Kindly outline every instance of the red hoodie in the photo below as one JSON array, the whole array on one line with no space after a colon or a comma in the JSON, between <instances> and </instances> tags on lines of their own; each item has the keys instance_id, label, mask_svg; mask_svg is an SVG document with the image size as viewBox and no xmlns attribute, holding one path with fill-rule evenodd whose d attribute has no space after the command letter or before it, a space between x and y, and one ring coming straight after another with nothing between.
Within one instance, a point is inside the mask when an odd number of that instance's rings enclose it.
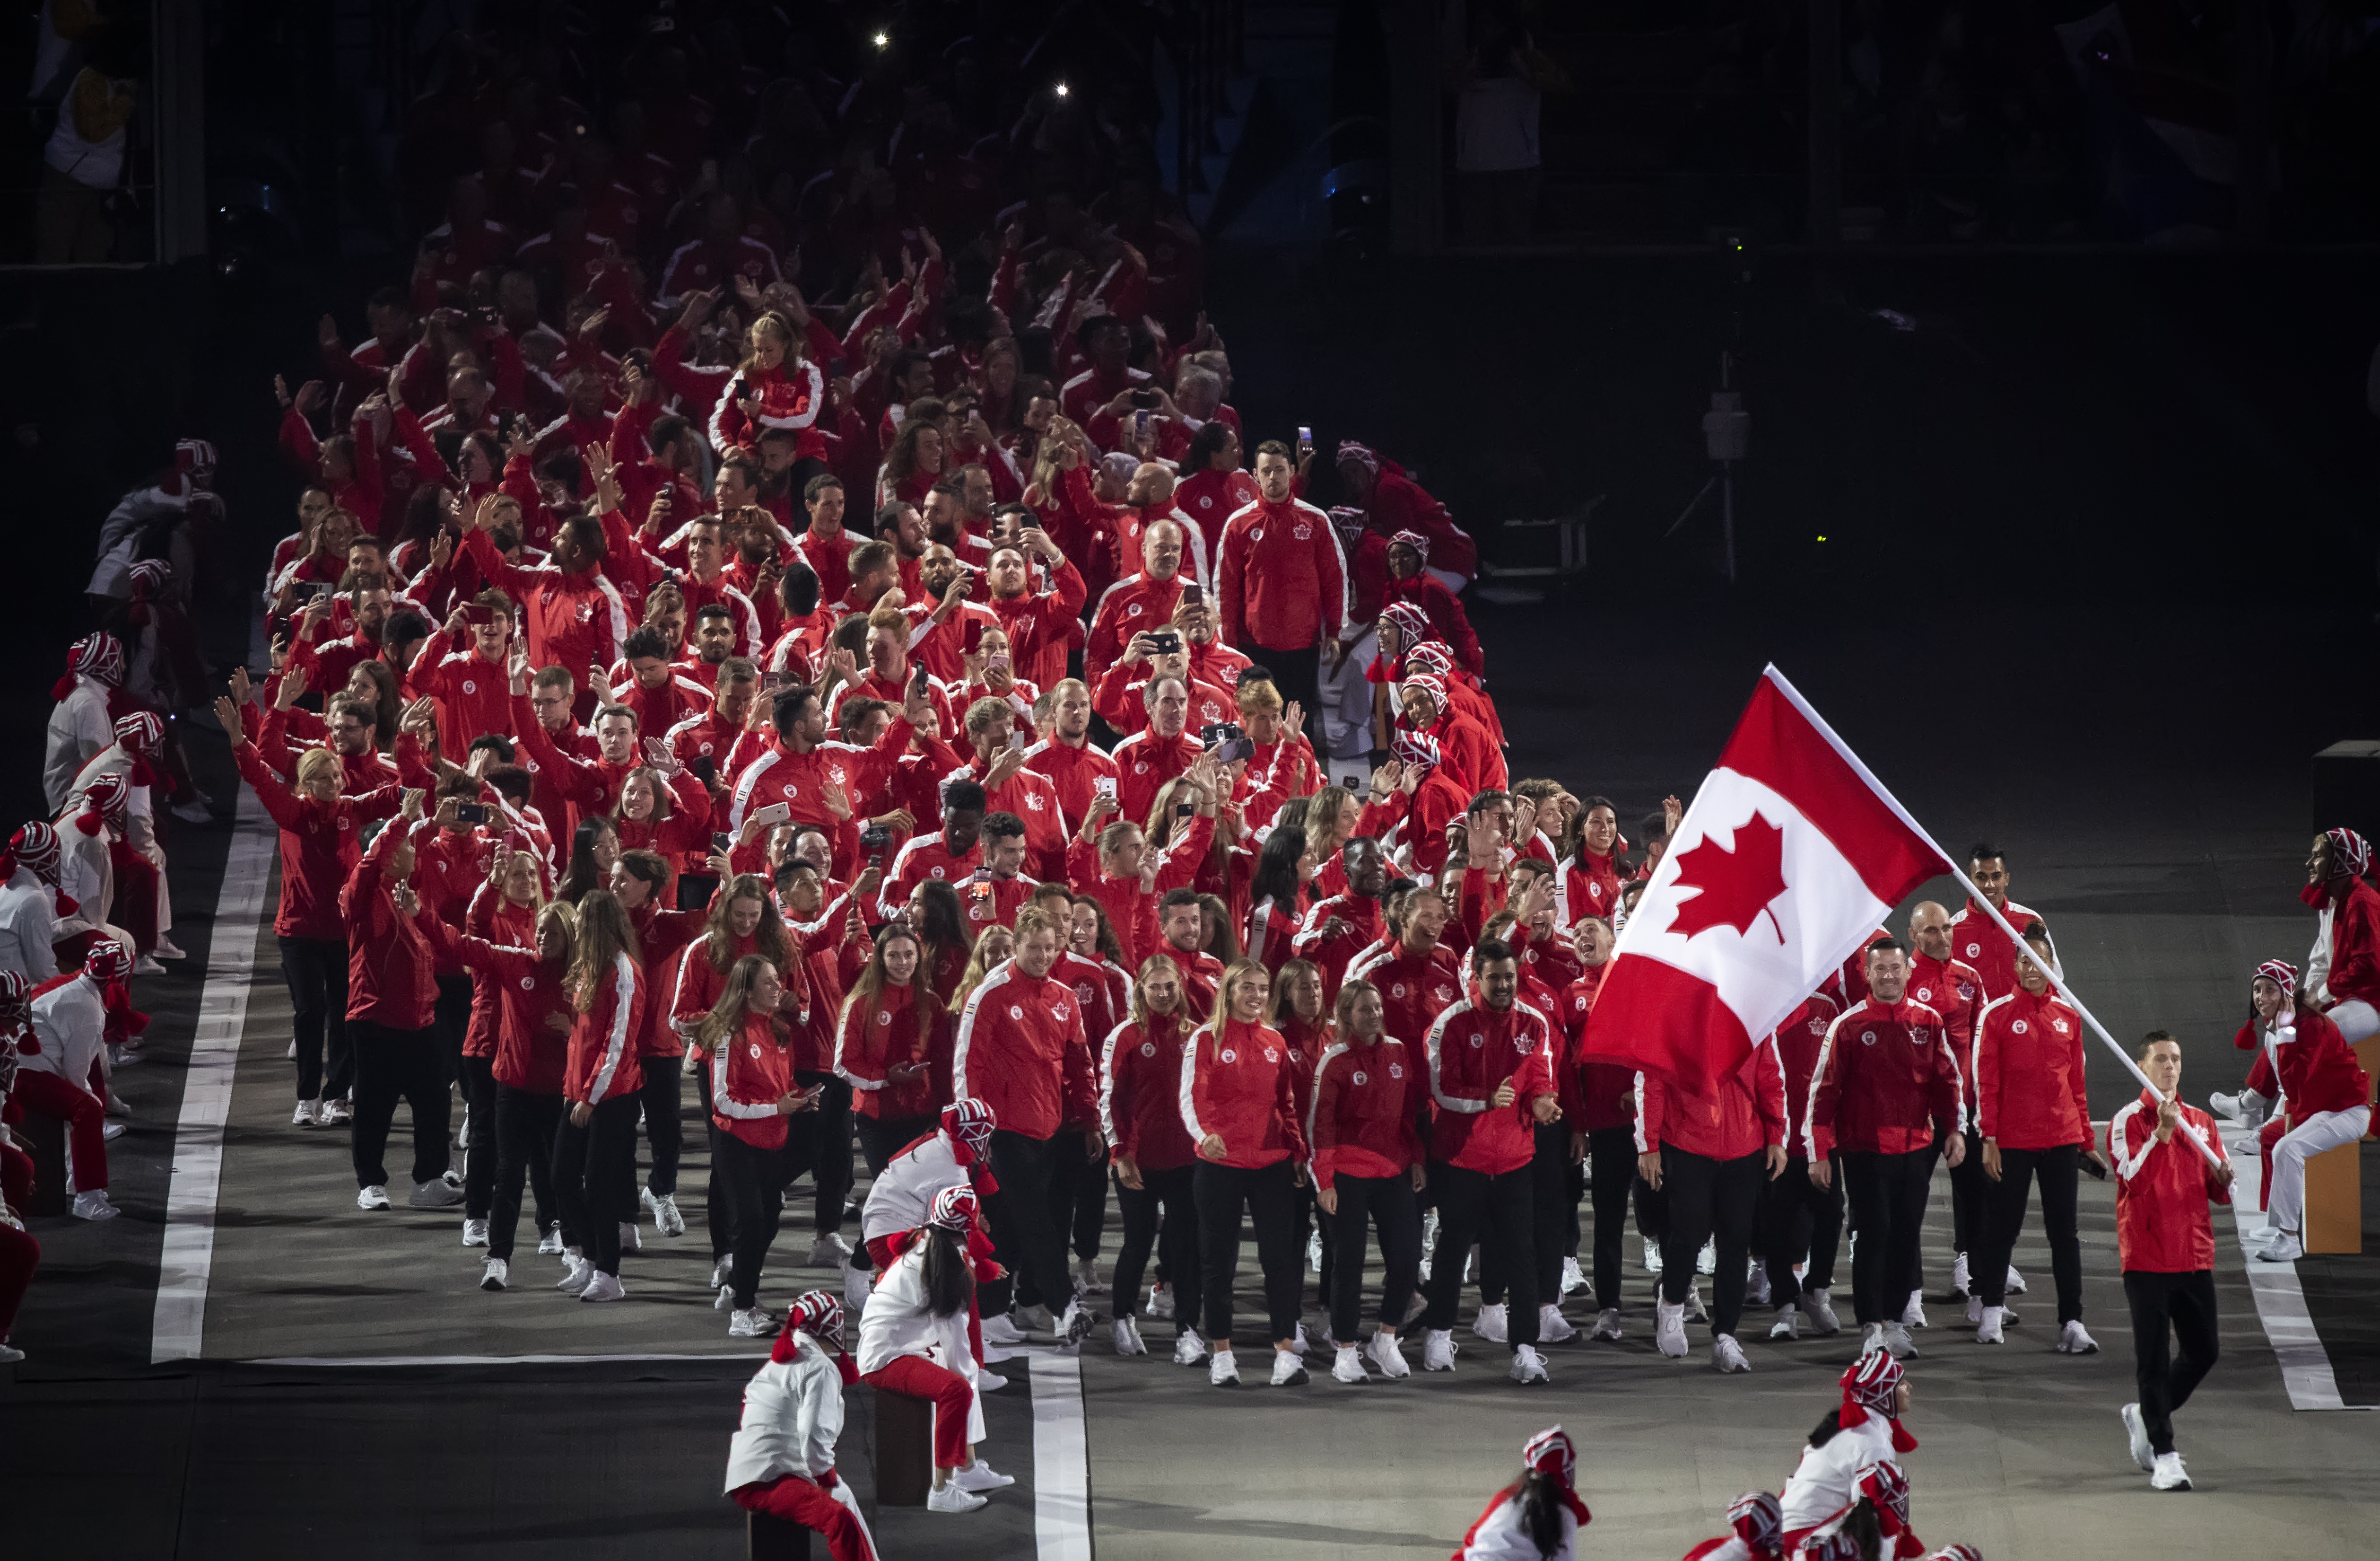
<instances>
[{"instance_id":1,"label":"red hoodie","mask_svg":"<svg viewBox=\"0 0 2380 1561\"><path fill-rule=\"evenodd\" d=\"M1427 1032L1427 1061L1433 1110L1429 1149L1430 1159L1495 1176L1526 1166L1536 1152L1532 1100L1555 1091L1552 1071L1555 1047L1553 1024L1543 1013L1521 1001L1502 1011L1465 999L1445 1009ZM1491 1098L1509 1079L1517 1092L1511 1106L1497 1108Z\"/></svg>"},{"instance_id":2,"label":"red hoodie","mask_svg":"<svg viewBox=\"0 0 2380 1561\"><path fill-rule=\"evenodd\" d=\"M1184 1049L1189 1033L1185 1015L1178 1009L1172 1015L1153 1015L1141 1023L1126 1022L1111 1030L1102 1045L1099 1105L1101 1126L1117 1155L1132 1158L1143 1171L1167 1171L1196 1164L1197 1151L1184 1124L1180 1097Z\"/></svg>"},{"instance_id":3,"label":"red hoodie","mask_svg":"<svg viewBox=\"0 0 2380 1561\"><path fill-rule=\"evenodd\" d=\"M1222 1138L1225 1154L1212 1164L1254 1170L1306 1155L1303 1128L1298 1121L1292 1048L1284 1037L1266 1025L1226 1018L1199 1028L1186 1040L1177 1077L1180 1118L1194 1147L1210 1134Z\"/></svg>"},{"instance_id":4,"label":"red hoodie","mask_svg":"<svg viewBox=\"0 0 2380 1561\"><path fill-rule=\"evenodd\" d=\"M338 898L339 912L347 929L349 957L346 1019L407 1031L426 1030L432 1023L437 994L435 970L438 950L449 934L427 906L411 917L396 909L393 885L384 879L386 864L404 831L398 825L384 828L356 865Z\"/></svg>"},{"instance_id":5,"label":"red hoodie","mask_svg":"<svg viewBox=\"0 0 2380 1561\"><path fill-rule=\"evenodd\" d=\"M2082 1022L2072 1009L2048 991L2037 996L2020 989L1989 1004L1984 1011L1975 1043L1977 1131L2002 1149L2035 1150L2092 1141Z\"/></svg>"},{"instance_id":6,"label":"red hoodie","mask_svg":"<svg viewBox=\"0 0 2380 1561\"><path fill-rule=\"evenodd\" d=\"M953 1086L954 1098L978 1097L991 1106L999 1128L1029 1139L1048 1140L1064 1124L1095 1121L1096 1086L1080 1008L1070 987L1046 976L1036 980L1012 960L994 969L969 996L959 1021L953 1048Z\"/></svg>"},{"instance_id":7,"label":"red hoodie","mask_svg":"<svg viewBox=\"0 0 2380 1561\"><path fill-rule=\"evenodd\" d=\"M1330 1189L1340 1174L1373 1178L1400 1175L1424 1157L1416 1125L1422 1102L1422 1069L1403 1043L1385 1036L1373 1044L1334 1043L1325 1052L1318 1068L1307 1126L1313 1180L1318 1189Z\"/></svg>"}]
</instances>

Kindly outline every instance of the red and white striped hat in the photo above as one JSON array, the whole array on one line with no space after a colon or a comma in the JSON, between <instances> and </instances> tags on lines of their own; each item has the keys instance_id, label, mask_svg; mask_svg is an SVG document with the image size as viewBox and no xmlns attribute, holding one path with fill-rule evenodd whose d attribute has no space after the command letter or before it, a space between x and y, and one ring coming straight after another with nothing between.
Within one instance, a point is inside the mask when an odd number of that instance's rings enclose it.
<instances>
[{"instance_id":1,"label":"red and white striped hat","mask_svg":"<svg viewBox=\"0 0 2380 1561\"><path fill-rule=\"evenodd\" d=\"M2254 970L2251 979L2265 979L2274 982L2286 994L2294 989L2298 973L2295 968L2285 961L2276 958L2261 962Z\"/></svg>"},{"instance_id":2,"label":"red and white striped hat","mask_svg":"<svg viewBox=\"0 0 2380 1561\"><path fill-rule=\"evenodd\" d=\"M973 1228L979 1213L979 1201L972 1186L961 1184L944 1188L936 1196L928 1217L928 1225L962 1234Z\"/></svg>"},{"instance_id":3,"label":"red and white striped hat","mask_svg":"<svg viewBox=\"0 0 2380 1561\"><path fill-rule=\"evenodd\" d=\"M2362 877L2369 872L2371 864L2371 849L2369 844L2354 830L2342 826L2325 830L2325 836L2334 846L2334 862L2356 877Z\"/></svg>"}]
</instances>

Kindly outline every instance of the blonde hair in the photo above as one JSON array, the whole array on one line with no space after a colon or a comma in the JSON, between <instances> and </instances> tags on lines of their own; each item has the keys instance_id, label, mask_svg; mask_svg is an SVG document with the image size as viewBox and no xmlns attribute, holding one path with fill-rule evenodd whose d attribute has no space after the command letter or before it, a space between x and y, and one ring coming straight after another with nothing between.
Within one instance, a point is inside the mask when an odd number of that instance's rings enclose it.
<instances>
[{"instance_id":1,"label":"blonde hair","mask_svg":"<svg viewBox=\"0 0 2380 1561\"><path fill-rule=\"evenodd\" d=\"M706 1053L716 1052L721 1042L734 1036L741 1031L748 1014L752 990L761 971L774 968L774 962L756 954L742 957L731 968L720 996L698 1028L695 1042Z\"/></svg>"},{"instance_id":2,"label":"blonde hair","mask_svg":"<svg viewBox=\"0 0 2380 1561\"><path fill-rule=\"evenodd\" d=\"M295 772L297 786L302 789L310 787L317 777L327 772L336 783L344 780L344 767L338 755L327 749L312 748L304 751L298 760Z\"/></svg>"},{"instance_id":3,"label":"blonde hair","mask_svg":"<svg viewBox=\"0 0 2380 1561\"><path fill-rule=\"evenodd\" d=\"M980 985L993 965L1013 957L1015 940L1009 929L995 923L986 927L976 942L949 1005L953 1011L962 1011L973 992ZM989 953L996 939L1008 937L1009 952L995 958Z\"/></svg>"},{"instance_id":4,"label":"blonde hair","mask_svg":"<svg viewBox=\"0 0 2380 1561\"><path fill-rule=\"evenodd\" d=\"M1277 687L1269 678L1246 678L1238 683L1236 690L1236 705L1242 714L1276 713L1284 709L1282 698Z\"/></svg>"},{"instance_id":5,"label":"blonde hair","mask_svg":"<svg viewBox=\"0 0 2380 1561\"><path fill-rule=\"evenodd\" d=\"M1220 1053L1223 1026L1230 1021L1232 999L1238 987L1252 978L1270 981L1270 974L1259 961L1243 958L1232 961L1226 969L1219 983L1212 1016L1205 1028L1213 1039L1216 1049Z\"/></svg>"},{"instance_id":6,"label":"blonde hair","mask_svg":"<svg viewBox=\"0 0 2380 1561\"><path fill-rule=\"evenodd\" d=\"M1174 973L1180 993L1171 1017L1180 1017L1186 1013L1187 984L1178 963L1169 954L1154 954L1144 959L1134 978L1129 997L1129 1018L1134 1025L1144 1025L1153 1016L1145 1000L1143 986L1161 967Z\"/></svg>"}]
</instances>

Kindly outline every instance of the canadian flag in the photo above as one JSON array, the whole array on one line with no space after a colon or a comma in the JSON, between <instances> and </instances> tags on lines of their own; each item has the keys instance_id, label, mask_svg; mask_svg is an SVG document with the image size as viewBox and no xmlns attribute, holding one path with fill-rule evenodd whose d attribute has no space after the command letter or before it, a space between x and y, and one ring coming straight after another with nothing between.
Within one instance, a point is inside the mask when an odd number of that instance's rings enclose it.
<instances>
[{"instance_id":1,"label":"canadian flag","mask_svg":"<svg viewBox=\"0 0 2380 1561\"><path fill-rule=\"evenodd\" d=\"M1697 792L1614 949L1583 1037L1582 1057L1642 1069L1696 1097L1710 1094L1710 1081L1741 1066L1755 1039L1768 1034L1853 953L1911 889L1951 867L1911 817L1772 665L1768 667L1718 762Z\"/></svg>"}]
</instances>

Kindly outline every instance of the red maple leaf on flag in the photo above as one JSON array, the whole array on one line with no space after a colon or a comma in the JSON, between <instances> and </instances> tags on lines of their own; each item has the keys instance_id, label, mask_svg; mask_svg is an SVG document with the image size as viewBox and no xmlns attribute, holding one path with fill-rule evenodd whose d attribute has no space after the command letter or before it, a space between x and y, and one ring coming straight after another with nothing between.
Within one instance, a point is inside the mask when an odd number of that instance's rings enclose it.
<instances>
[{"instance_id":1,"label":"red maple leaf on flag","mask_svg":"<svg viewBox=\"0 0 2380 1561\"><path fill-rule=\"evenodd\" d=\"M1783 942L1783 929L1769 906L1789 888L1781 873L1782 830L1757 812L1734 831L1733 849L1722 848L1709 836L1678 858L1678 886L1698 892L1680 904L1670 930L1687 938L1723 923L1744 934L1763 914L1768 916Z\"/></svg>"}]
</instances>

